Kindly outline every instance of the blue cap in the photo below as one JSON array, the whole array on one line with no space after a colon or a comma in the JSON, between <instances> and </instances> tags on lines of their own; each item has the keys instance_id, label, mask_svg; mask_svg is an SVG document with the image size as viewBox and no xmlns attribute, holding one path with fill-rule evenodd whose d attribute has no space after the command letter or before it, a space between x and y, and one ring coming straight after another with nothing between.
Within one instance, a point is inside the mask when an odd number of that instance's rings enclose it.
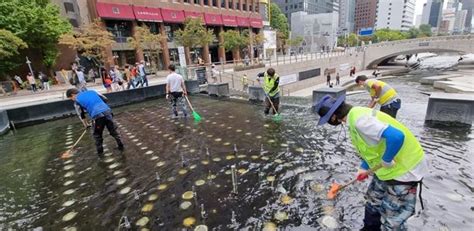
<instances>
[{"instance_id":1,"label":"blue cap","mask_svg":"<svg viewBox=\"0 0 474 231\"><path fill-rule=\"evenodd\" d=\"M315 106L315 112L319 114L320 115L320 119L319 120L318 125L322 125L328 122L332 116L339 106L343 103L345 99L345 95L340 96L336 99L334 98L329 95L325 95Z\"/></svg>"}]
</instances>

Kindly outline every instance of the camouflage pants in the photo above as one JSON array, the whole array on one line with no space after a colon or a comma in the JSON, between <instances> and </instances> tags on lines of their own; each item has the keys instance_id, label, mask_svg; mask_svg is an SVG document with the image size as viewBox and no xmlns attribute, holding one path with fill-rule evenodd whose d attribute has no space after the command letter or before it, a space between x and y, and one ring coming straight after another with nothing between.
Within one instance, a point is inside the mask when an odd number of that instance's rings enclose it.
<instances>
[{"instance_id":1,"label":"camouflage pants","mask_svg":"<svg viewBox=\"0 0 474 231\"><path fill-rule=\"evenodd\" d=\"M416 195L418 183L414 182L407 183L392 181L381 181L375 175L369 186L366 197L367 202L365 207L364 228L361 230L407 230L406 225L406 220L415 213Z\"/></svg>"}]
</instances>

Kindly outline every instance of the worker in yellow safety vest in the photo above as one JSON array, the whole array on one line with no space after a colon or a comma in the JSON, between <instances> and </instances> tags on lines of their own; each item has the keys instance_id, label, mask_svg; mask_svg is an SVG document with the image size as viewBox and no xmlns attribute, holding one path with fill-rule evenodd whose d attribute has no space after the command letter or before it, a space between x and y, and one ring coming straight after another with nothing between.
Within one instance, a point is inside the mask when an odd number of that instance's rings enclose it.
<instances>
[{"instance_id":1,"label":"worker in yellow safety vest","mask_svg":"<svg viewBox=\"0 0 474 231\"><path fill-rule=\"evenodd\" d=\"M326 94L315 106L320 117L318 125L328 124L336 126L344 122L348 128L352 143L362 159L356 178L359 182L368 178L369 173L373 171L374 175L367 192L365 209L364 226L361 230L406 230L406 220L415 213L416 195L417 189L420 184L420 201L423 209L423 204L421 196L421 183L423 176L427 174L428 168L423 149L417 139L408 128L387 114L367 107L355 107L344 102L345 95L335 99Z\"/></svg>"},{"instance_id":2,"label":"worker in yellow safety vest","mask_svg":"<svg viewBox=\"0 0 474 231\"><path fill-rule=\"evenodd\" d=\"M373 79L369 79L364 75L359 75L354 81L360 86L364 86L370 94L372 99L368 107L373 108L377 103L381 105L380 111L384 112L395 118L397 113L401 106L401 101L395 89L386 83L382 81Z\"/></svg>"},{"instance_id":3,"label":"worker in yellow safety vest","mask_svg":"<svg viewBox=\"0 0 474 231\"><path fill-rule=\"evenodd\" d=\"M265 115L268 115L273 103L274 109L272 109L272 114L278 114L280 99L280 90L279 83L280 79L278 74L276 74L274 69L273 68L269 68L266 72L262 73L259 73L258 76L257 81L260 82L262 81L259 79L263 77L263 86L262 86L266 97L265 98L265 107L264 111Z\"/></svg>"}]
</instances>

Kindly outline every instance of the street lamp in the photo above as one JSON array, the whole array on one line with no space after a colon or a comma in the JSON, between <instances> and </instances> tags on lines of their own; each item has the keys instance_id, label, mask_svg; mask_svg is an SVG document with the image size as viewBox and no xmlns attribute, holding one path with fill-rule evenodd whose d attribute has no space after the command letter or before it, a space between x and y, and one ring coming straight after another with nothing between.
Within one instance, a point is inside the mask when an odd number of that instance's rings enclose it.
<instances>
[{"instance_id":1,"label":"street lamp","mask_svg":"<svg viewBox=\"0 0 474 231\"><path fill-rule=\"evenodd\" d=\"M34 75L33 70L31 66L31 62L26 55L26 63L28 66L31 74Z\"/></svg>"}]
</instances>

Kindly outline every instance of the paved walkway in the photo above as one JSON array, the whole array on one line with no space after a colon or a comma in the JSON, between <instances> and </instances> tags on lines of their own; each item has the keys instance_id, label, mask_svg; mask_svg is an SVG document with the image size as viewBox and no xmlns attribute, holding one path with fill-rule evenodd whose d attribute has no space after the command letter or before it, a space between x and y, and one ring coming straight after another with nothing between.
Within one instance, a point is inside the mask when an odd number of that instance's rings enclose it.
<instances>
[{"instance_id":1,"label":"paved walkway","mask_svg":"<svg viewBox=\"0 0 474 231\"><path fill-rule=\"evenodd\" d=\"M45 91L40 90L35 93L27 90L20 90L16 95L4 96L0 96L0 109L9 109L32 105L40 104L45 103L57 101L65 99L65 91L68 89L74 87L69 84L61 84L59 85L55 85L51 87L51 90ZM160 75L159 77L152 76L148 76L149 84L150 86L155 85L162 84L166 82L166 78ZM88 83L87 88L103 93L107 91L100 82L98 83Z\"/></svg>"},{"instance_id":2,"label":"paved walkway","mask_svg":"<svg viewBox=\"0 0 474 231\"><path fill-rule=\"evenodd\" d=\"M339 87L343 85L344 85L344 83L350 82L355 80L356 76L361 75L371 76L373 72L373 70L366 70L364 71L355 72L357 73L352 77L348 76L350 75L344 76L343 75L340 79L341 85L335 85L335 75L331 75L331 82L334 84L333 87ZM308 97L312 96L313 90L315 90L321 88L328 87L325 81L324 83L318 84L298 91L292 92L291 92L290 96ZM326 78L325 75L324 78Z\"/></svg>"}]
</instances>

